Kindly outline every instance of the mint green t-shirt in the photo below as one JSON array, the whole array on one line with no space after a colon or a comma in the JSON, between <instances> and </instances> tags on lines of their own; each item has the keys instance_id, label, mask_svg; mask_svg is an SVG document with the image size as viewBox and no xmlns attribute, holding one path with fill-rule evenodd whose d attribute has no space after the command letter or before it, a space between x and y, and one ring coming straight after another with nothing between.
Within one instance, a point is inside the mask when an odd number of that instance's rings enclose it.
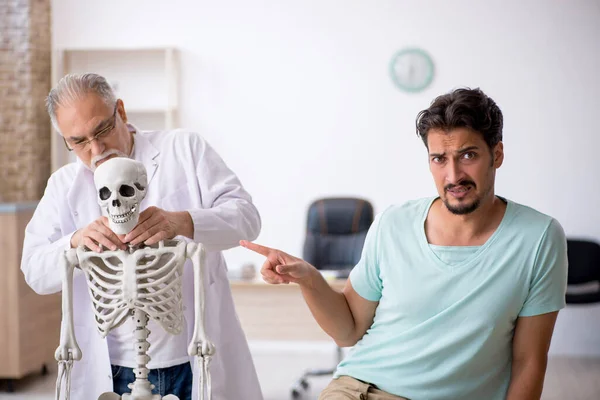
<instances>
[{"instance_id":1,"label":"mint green t-shirt","mask_svg":"<svg viewBox=\"0 0 600 400\"><path fill-rule=\"evenodd\" d=\"M425 198L389 208L377 216L367 235L361 259L350 275L352 286L359 295L368 300L379 301L372 326L338 366L335 376L347 375L373 384L384 391L413 400L504 400L510 381L513 333L517 318L537 315L559 310L565 306L567 269L566 240L563 229L556 220L533 209L508 200L505 214L497 229L483 246L455 247L433 246L427 242L424 225L429 209L435 198Z\"/></svg>"}]
</instances>

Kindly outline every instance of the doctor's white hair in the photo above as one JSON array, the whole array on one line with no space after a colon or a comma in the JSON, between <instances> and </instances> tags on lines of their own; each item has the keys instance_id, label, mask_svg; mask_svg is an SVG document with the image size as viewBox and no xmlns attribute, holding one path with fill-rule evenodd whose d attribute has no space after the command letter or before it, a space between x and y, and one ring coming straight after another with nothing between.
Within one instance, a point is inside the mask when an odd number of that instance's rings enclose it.
<instances>
[{"instance_id":1,"label":"doctor's white hair","mask_svg":"<svg viewBox=\"0 0 600 400\"><path fill-rule=\"evenodd\" d=\"M94 93L101 97L109 107L114 107L117 100L113 90L107 81L104 77L94 73L86 73L82 74L69 74L63 77L53 89L49 93L46 99L46 107L53 126L60 134L56 119L56 110L60 107L71 103L90 93Z\"/></svg>"}]
</instances>

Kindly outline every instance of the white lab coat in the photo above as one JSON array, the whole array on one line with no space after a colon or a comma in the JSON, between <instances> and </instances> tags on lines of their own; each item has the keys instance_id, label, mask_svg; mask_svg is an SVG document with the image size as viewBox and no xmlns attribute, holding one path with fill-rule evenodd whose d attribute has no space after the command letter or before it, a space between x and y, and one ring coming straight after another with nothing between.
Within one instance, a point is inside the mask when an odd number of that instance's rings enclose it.
<instances>
[{"instance_id":1,"label":"white lab coat","mask_svg":"<svg viewBox=\"0 0 600 400\"><path fill-rule=\"evenodd\" d=\"M216 353L211 363L213 400L263 400L255 369L246 340L235 311L226 271L226 265L221 251L236 246L241 239L254 240L259 234L261 223L259 213L236 176L200 135L180 130L165 132L150 132L138 131L135 135L134 158L144 164L148 177L148 192L141 205L141 211L152 205L171 211L188 210L194 222L194 241L201 243L206 247L207 276L205 280L206 296L205 321L208 338L216 344ZM92 173L78 161L61 168L50 177L43 197L26 229L21 267L26 281L34 291L40 294L56 293L62 289L58 258L59 254L69 247L70 238L74 232L101 216L101 211L97 203ZM75 400L94 400L104 392L112 392L112 379L107 342L97 332L86 282L81 271L76 269L74 280L74 321L76 338L83 354L83 360L73 363L71 396ZM185 267L183 287L188 343L191 339L194 325L193 273L189 259ZM198 367L196 358L191 358L194 374L193 399L198 399Z\"/></svg>"}]
</instances>

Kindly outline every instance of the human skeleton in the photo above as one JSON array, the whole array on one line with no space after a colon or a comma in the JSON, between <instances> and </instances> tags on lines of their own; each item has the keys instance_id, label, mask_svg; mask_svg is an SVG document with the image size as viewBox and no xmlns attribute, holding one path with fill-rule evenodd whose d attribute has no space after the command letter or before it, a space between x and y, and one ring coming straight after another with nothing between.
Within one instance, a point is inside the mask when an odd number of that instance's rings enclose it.
<instances>
[{"instance_id":1,"label":"human skeleton","mask_svg":"<svg viewBox=\"0 0 600 400\"><path fill-rule=\"evenodd\" d=\"M146 328L150 317L171 335L181 334L183 324L182 277L186 258L192 259L194 275L195 323L193 336L188 348L188 355L197 356L200 370L199 388L200 398L204 399L204 388L206 383L208 400L211 396L211 384L209 365L216 348L208 339L204 327L204 250L201 245L180 240L167 240L152 246L138 247L129 246L128 250L94 252L82 246L76 249L68 250L60 256L60 267L63 273L62 319L60 344L55 353L55 357L58 362L58 376L56 386L56 400L60 399L63 389L66 400L70 399L70 374L74 362L83 358L75 337L73 317L73 278L75 266L79 266L85 275L97 328L103 339L113 329L121 325L132 314L137 328L134 332L136 355L135 381L128 386L133 391L120 397L117 393L108 392L101 395L97 400L160 400L161 396L152 394L153 385L148 380L149 369L145 367L151 358L147 354L150 344L147 340L150 331ZM143 164L127 158L115 158L102 163L95 172L94 179L98 195L98 201L104 215L108 217L110 227L116 234L126 234L136 226L139 218L139 206L146 194L147 178ZM178 400L177 396L169 394L163 400Z\"/></svg>"}]
</instances>

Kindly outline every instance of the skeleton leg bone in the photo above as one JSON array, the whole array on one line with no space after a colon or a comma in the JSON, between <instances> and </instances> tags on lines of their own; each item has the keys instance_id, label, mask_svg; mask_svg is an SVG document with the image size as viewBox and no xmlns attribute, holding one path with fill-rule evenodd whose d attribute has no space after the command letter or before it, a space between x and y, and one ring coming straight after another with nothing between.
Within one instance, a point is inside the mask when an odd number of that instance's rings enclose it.
<instances>
[{"instance_id":1,"label":"skeleton leg bone","mask_svg":"<svg viewBox=\"0 0 600 400\"><path fill-rule=\"evenodd\" d=\"M199 388L200 399L204 400L204 388L206 384L208 396L208 400L211 400L211 380L209 366L211 359L215 352L215 347L213 343L208 340L205 330L204 323L204 307L205 301L204 278L204 262L205 252L203 246L192 242L187 244L186 252L186 256L192 260L194 273L195 325L192 340L188 347L188 354L191 356L197 356L200 371Z\"/></svg>"}]
</instances>

